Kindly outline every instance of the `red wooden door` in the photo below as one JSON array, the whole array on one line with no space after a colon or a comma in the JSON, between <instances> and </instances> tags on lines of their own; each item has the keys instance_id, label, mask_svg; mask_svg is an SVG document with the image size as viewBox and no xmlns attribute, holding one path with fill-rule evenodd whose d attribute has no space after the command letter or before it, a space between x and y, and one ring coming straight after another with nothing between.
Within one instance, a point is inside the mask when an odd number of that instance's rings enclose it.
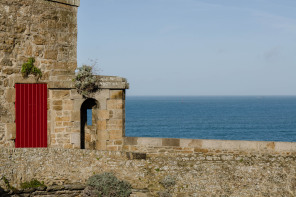
<instances>
[{"instance_id":1,"label":"red wooden door","mask_svg":"<svg viewBox=\"0 0 296 197\"><path fill-rule=\"evenodd\" d=\"M15 108L16 110L16 133L15 146L16 148L35 147L47 147L47 84L15 84L16 94Z\"/></svg>"}]
</instances>

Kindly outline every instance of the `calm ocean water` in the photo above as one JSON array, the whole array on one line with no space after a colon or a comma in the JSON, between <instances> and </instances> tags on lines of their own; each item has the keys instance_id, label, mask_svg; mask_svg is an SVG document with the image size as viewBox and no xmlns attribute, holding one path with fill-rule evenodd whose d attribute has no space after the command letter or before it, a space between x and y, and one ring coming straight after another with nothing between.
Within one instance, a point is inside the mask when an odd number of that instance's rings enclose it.
<instances>
[{"instance_id":1,"label":"calm ocean water","mask_svg":"<svg viewBox=\"0 0 296 197\"><path fill-rule=\"evenodd\" d=\"M296 142L296 96L245 96L241 97L237 96L213 97L209 96L191 97L133 97L131 96L126 98L126 136L149 137L183 138L202 139L246 140L267 141L285 141Z\"/></svg>"}]
</instances>

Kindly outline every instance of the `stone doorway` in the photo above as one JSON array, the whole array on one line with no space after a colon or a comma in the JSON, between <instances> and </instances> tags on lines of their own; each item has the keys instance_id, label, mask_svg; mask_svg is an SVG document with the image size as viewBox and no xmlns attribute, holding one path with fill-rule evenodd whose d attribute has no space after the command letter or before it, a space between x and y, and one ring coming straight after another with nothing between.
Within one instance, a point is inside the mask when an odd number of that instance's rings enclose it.
<instances>
[{"instance_id":1,"label":"stone doorway","mask_svg":"<svg viewBox=\"0 0 296 197\"><path fill-rule=\"evenodd\" d=\"M81 149L96 149L97 129L97 113L98 105L96 100L91 98L88 98L82 103L80 112L81 116L81 130L80 128L81 134L81 139L80 145L81 143Z\"/></svg>"}]
</instances>

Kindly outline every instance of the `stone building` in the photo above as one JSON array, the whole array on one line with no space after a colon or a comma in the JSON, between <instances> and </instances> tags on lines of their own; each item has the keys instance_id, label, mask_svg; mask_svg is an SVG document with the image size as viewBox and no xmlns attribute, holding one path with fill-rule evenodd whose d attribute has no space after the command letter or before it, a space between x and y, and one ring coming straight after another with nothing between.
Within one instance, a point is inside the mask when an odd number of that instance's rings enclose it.
<instances>
[{"instance_id":1,"label":"stone building","mask_svg":"<svg viewBox=\"0 0 296 197\"><path fill-rule=\"evenodd\" d=\"M0 147L15 147L15 141L28 141L32 140L38 141L41 133L45 133L43 138L47 147L96 149L103 150L120 150L124 133L125 107L125 90L129 86L124 78L108 76L100 76L100 90L96 92L92 98L85 98L76 92L73 80L77 66L77 12L81 0L0 0L0 7L0 133ZM35 77L30 75L28 78L24 78L21 73L22 64L31 57L35 58L35 66L42 70L42 78L37 81ZM36 97L40 95L38 88L27 91L24 84L42 84L46 89L45 114L42 118L36 103L40 103ZM37 147L30 142L20 147ZM21 94L15 91L19 87ZM21 107L26 107L22 112ZM46 119L43 123L41 118Z\"/></svg>"}]
</instances>

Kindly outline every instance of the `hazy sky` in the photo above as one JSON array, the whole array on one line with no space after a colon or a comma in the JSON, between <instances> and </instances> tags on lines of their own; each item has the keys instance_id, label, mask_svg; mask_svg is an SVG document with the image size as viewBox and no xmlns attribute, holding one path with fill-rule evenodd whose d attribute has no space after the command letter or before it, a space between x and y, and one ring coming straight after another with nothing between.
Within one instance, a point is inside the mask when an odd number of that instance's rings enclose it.
<instances>
[{"instance_id":1,"label":"hazy sky","mask_svg":"<svg viewBox=\"0 0 296 197\"><path fill-rule=\"evenodd\" d=\"M128 95L296 95L296 0L290 0L152 0L82 0L78 15L78 65L89 64L89 59L97 59L101 74L108 75L115 75L127 78L130 84L130 88L127 92Z\"/></svg>"}]
</instances>

